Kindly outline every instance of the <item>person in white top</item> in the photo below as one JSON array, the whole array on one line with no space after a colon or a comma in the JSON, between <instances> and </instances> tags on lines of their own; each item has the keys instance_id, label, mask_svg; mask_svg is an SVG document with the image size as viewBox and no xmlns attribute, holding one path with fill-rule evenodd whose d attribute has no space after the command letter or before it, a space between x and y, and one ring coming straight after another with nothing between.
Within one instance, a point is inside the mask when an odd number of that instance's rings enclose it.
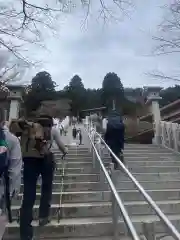
<instances>
[{"instance_id":1,"label":"person in white top","mask_svg":"<svg viewBox=\"0 0 180 240\"><path fill-rule=\"evenodd\" d=\"M1 130L2 130L5 137L5 140L8 146L8 153L9 165L8 169L9 185L9 192L10 198L13 198L17 196L20 190L21 182L21 178L22 158L21 149L19 140L16 136L9 132L8 126L7 122L1 121L1 118L0 120L0 124ZM1 178L0 185L0 239L2 239L5 229L7 222L8 224L7 214L2 211L7 202L4 202L5 198L5 189L4 180L3 182Z\"/></svg>"}]
</instances>

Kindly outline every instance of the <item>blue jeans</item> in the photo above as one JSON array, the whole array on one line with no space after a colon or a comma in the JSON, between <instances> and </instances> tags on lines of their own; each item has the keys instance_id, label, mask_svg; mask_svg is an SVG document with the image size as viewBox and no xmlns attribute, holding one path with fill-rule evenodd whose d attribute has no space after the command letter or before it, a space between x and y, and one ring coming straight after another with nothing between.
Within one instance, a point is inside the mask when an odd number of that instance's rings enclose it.
<instances>
[{"instance_id":1,"label":"blue jeans","mask_svg":"<svg viewBox=\"0 0 180 240\"><path fill-rule=\"evenodd\" d=\"M31 224L31 223L33 219L33 208L36 198L36 186L39 175L41 175L42 179L41 195L40 202L39 214L39 218L45 218L49 216L50 206L52 194L52 187L54 168L54 161L53 157L48 159L42 158L28 158L24 159L24 166L23 177L24 185L23 200L22 205L20 211L20 236L21 240L31 240L33 236L33 230Z\"/></svg>"}]
</instances>

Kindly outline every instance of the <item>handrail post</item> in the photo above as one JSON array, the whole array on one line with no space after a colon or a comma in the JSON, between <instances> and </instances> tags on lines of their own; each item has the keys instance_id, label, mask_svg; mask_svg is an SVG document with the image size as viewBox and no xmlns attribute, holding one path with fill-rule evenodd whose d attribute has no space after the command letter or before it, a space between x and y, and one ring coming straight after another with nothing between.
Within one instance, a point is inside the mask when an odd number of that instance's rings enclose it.
<instances>
[{"instance_id":1,"label":"handrail post","mask_svg":"<svg viewBox=\"0 0 180 240\"><path fill-rule=\"evenodd\" d=\"M94 141L93 143L92 137L89 133L88 136L92 145L97 158L97 162L99 163L99 169L103 168L102 169L103 172L110 188L112 196L112 216L114 232L114 236L113 238L114 240L118 240L119 236L119 231L118 229L119 217L121 211L122 216L130 234L131 235L133 240L140 240L140 239L134 226L123 203L119 195L111 178L110 175L112 176L113 172L113 168L109 175L100 156L96 147L96 145ZM94 133L98 136L98 132ZM100 138L102 141L101 137Z\"/></svg>"},{"instance_id":2,"label":"handrail post","mask_svg":"<svg viewBox=\"0 0 180 240\"><path fill-rule=\"evenodd\" d=\"M92 149L92 160L93 168L95 169L96 168L96 164L95 153L94 149Z\"/></svg>"},{"instance_id":3,"label":"handrail post","mask_svg":"<svg viewBox=\"0 0 180 240\"><path fill-rule=\"evenodd\" d=\"M111 195L112 211L112 217L113 233L113 240L117 240L119 239L118 226L118 215L119 211L118 207L117 202L111 190ZM113 183L115 182L115 178L113 165L111 162L110 167L110 175Z\"/></svg>"},{"instance_id":4,"label":"handrail post","mask_svg":"<svg viewBox=\"0 0 180 240\"><path fill-rule=\"evenodd\" d=\"M95 152L92 145L91 146L91 150L93 157L92 158L93 168L96 168L96 161L95 156ZM91 128L90 127L90 132L92 139L93 143L94 141L94 135L95 135Z\"/></svg>"},{"instance_id":5,"label":"handrail post","mask_svg":"<svg viewBox=\"0 0 180 240\"><path fill-rule=\"evenodd\" d=\"M143 231L144 235L147 240L156 240L156 235L154 226L154 222L143 222Z\"/></svg>"},{"instance_id":6,"label":"handrail post","mask_svg":"<svg viewBox=\"0 0 180 240\"><path fill-rule=\"evenodd\" d=\"M99 155L99 142L96 134L94 132L94 137L93 142L97 149ZM100 172L101 174L101 169L99 161L98 160L97 162L95 158L95 162L94 164L95 168L99 174Z\"/></svg>"},{"instance_id":7,"label":"handrail post","mask_svg":"<svg viewBox=\"0 0 180 240\"><path fill-rule=\"evenodd\" d=\"M99 156L101 157L102 156L101 152L102 154L101 149L101 140L99 136L96 140L96 144ZM104 186L105 178L104 180L105 177L102 169L99 165L99 169L98 169L100 172L100 182L101 186L105 187Z\"/></svg>"}]
</instances>

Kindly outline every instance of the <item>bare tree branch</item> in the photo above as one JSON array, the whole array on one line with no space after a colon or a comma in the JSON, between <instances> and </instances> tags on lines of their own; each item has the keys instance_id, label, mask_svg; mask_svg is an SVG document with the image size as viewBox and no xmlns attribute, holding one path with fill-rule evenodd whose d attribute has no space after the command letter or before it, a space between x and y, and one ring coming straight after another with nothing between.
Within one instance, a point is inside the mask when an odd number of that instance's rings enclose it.
<instances>
[{"instance_id":1,"label":"bare tree branch","mask_svg":"<svg viewBox=\"0 0 180 240\"><path fill-rule=\"evenodd\" d=\"M107 1L103 0L94 1L90 0L49 0L49 3L47 5L45 0L41 0L37 1L33 0L12 0L12 2L8 1L2 1L0 4L0 45L9 50L15 57L24 61L31 65L31 60L26 58L23 52L28 48L29 44L35 44L40 46L45 47L43 43L44 41L43 31L51 31L54 35L57 31L58 23L58 18L63 14L70 13L72 9L76 8L78 2L84 7L86 12L85 23L90 15L92 7L95 4L99 3L99 17L101 17L106 21L110 18L117 20L115 13L113 9L120 10L119 14L120 13L126 14L126 11L130 5L132 0L111 0Z\"/></svg>"},{"instance_id":2,"label":"bare tree branch","mask_svg":"<svg viewBox=\"0 0 180 240\"><path fill-rule=\"evenodd\" d=\"M146 73L146 75L150 77L155 79L159 79L165 81L169 81L170 80L171 81L180 82L180 78L172 76L168 76L163 73L158 71L155 71L151 73Z\"/></svg>"},{"instance_id":3,"label":"bare tree branch","mask_svg":"<svg viewBox=\"0 0 180 240\"><path fill-rule=\"evenodd\" d=\"M1 74L0 72L0 78L4 78L2 77L4 76L10 71L15 68L16 64L11 65L13 66L8 67L8 66L3 69L2 72Z\"/></svg>"},{"instance_id":4,"label":"bare tree branch","mask_svg":"<svg viewBox=\"0 0 180 240\"><path fill-rule=\"evenodd\" d=\"M154 53L159 55L163 54L167 54L178 53L180 52L180 0L175 0L173 4L172 2L168 7L166 6L167 14L165 18L161 24L159 26L159 36L156 36L152 38L156 41L157 41L158 45L157 46L154 50Z\"/></svg>"},{"instance_id":5,"label":"bare tree branch","mask_svg":"<svg viewBox=\"0 0 180 240\"><path fill-rule=\"evenodd\" d=\"M157 35L152 38L157 42L157 46L155 47L153 51L155 55L166 55L179 54L180 52L180 0L174 0L173 3L170 3L163 8L166 12L165 16L162 22L158 27L158 31ZM161 80L165 81L169 81L180 82L180 77L178 76L167 76L167 74L158 71L154 71L151 73L146 74L152 78Z\"/></svg>"}]
</instances>

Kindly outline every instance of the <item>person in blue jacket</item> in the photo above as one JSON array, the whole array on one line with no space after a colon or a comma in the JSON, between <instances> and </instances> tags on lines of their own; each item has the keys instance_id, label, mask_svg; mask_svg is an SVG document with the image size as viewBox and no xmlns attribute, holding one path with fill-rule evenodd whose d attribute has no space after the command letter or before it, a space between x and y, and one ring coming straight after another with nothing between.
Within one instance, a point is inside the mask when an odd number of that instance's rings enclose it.
<instances>
[{"instance_id":1,"label":"person in blue jacket","mask_svg":"<svg viewBox=\"0 0 180 240\"><path fill-rule=\"evenodd\" d=\"M122 151L124 148L124 138L125 128L121 115L117 111L113 110L109 113L107 125L105 136L104 135L105 141L117 157L119 157L122 162L123 162L123 155ZM114 164L114 168L116 169L118 168L118 164L114 157L111 154L112 161Z\"/></svg>"}]
</instances>

